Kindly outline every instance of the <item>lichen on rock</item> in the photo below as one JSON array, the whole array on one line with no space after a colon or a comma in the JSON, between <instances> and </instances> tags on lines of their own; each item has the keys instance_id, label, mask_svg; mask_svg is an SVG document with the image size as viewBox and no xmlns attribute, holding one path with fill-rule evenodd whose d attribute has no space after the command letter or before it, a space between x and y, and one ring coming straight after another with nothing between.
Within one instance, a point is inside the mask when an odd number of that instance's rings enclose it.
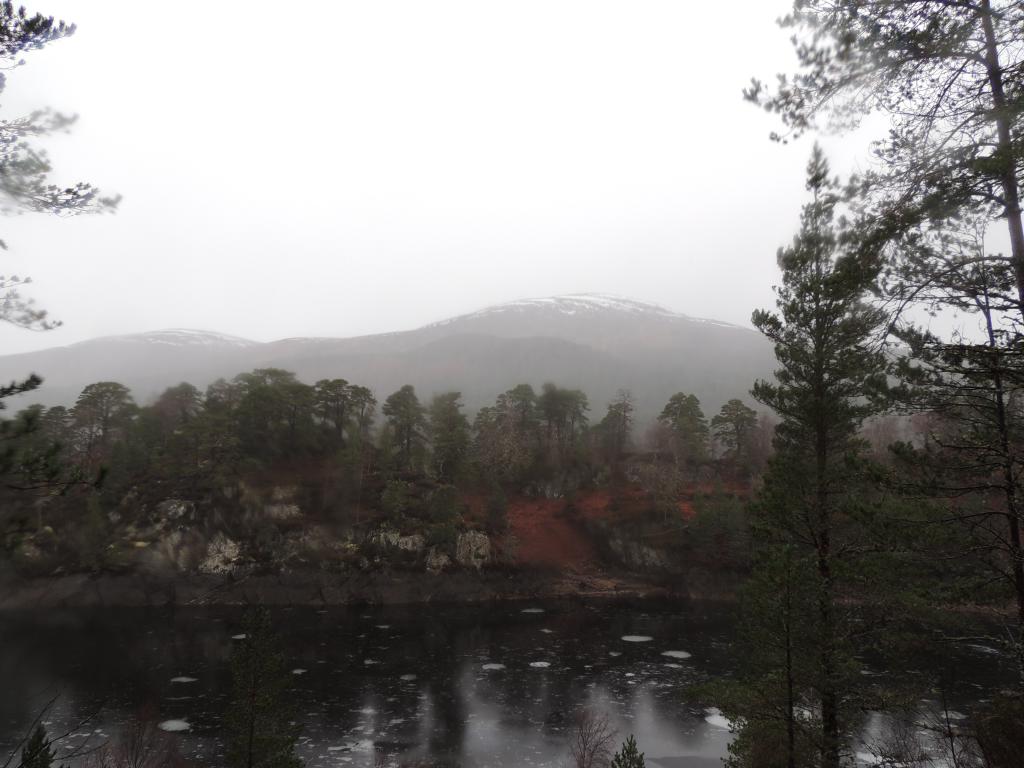
<instances>
[{"instance_id":1,"label":"lichen on rock","mask_svg":"<svg viewBox=\"0 0 1024 768\"><path fill-rule=\"evenodd\" d=\"M469 531L459 534L456 544L456 560L461 566L474 568L478 570L491 558L491 546L489 537L484 533L477 531Z\"/></svg>"}]
</instances>

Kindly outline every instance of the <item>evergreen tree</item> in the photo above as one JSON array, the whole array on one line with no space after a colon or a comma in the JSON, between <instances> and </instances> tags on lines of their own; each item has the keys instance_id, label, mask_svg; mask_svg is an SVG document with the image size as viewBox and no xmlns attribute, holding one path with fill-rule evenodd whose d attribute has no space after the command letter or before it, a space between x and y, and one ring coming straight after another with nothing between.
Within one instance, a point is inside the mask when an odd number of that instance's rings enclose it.
<instances>
[{"instance_id":1,"label":"evergreen tree","mask_svg":"<svg viewBox=\"0 0 1024 768\"><path fill-rule=\"evenodd\" d=\"M78 397L71 413L75 424L79 451L86 466L91 466L106 459L115 438L122 434L138 410L127 387L117 382L105 381L87 385Z\"/></svg>"},{"instance_id":2,"label":"evergreen tree","mask_svg":"<svg viewBox=\"0 0 1024 768\"><path fill-rule=\"evenodd\" d=\"M428 420L430 440L432 449L432 463L435 476L443 482L453 482L460 470L470 444L470 428L468 420L462 411L461 392L451 392L433 397L428 412Z\"/></svg>"},{"instance_id":3,"label":"evergreen tree","mask_svg":"<svg viewBox=\"0 0 1024 768\"><path fill-rule=\"evenodd\" d=\"M43 726L38 724L23 748L19 768L51 768L56 756Z\"/></svg>"},{"instance_id":4,"label":"evergreen tree","mask_svg":"<svg viewBox=\"0 0 1024 768\"><path fill-rule=\"evenodd\" d=\"M821 721L817 714L813 687L815 660L811 652L815 646L815 578L813 558L806 555L798 557L795 547L785 544L760 548L751 577L741 591L737 651L740 667L736 680L712 687L712 693L724 714L741 725L729 747L728 768L776 766L790 768L815 765Z\"/></svg>"},{"instance_id":5,"label":"evergreen tree","mask_svg":"<svg viewBox=\"0 0 1024 768\"><path fill-rule=\"evenodd\" d=\"M821 768L839 768L849 725L847 714L856 680L848 641L853 620L841 606L842 598L856 593L859 578L868 572L862 560L854 567L848 559L871 540L866 522L871 515L871 489L858 433L861 421L880 410L885 366L878 340L885 316L865 299L877 274L853 253L857 243L843 236L843 221L837 221L838 183L830 178L827 162L816 146L809 163L807 185L813 196L802 212L801 227L791 246L778 252L783 282L776 290L778 312L756 311L752 322L773 344L779 365L774 382L758 381L752 394L782 417L775 436L775 453L755 510L762 546L790 548L797 563L808 559L813 566L813 612L802 619L814 627L813 644L804 650L814 658L813 673L805 684L821 717L817 743Z\"/></svg>"},{"instance_id":6,"label":"evergreen tree","mask_svg":"<svg viewBox=\"0 0 1024 768\"><path fill-rule=\"evenodd\" d=\"M496 405L497 409L508 416L510 423L522 434L535 435L538 425L537 403L538 399L532 386L528 384L520 384L499 396Z\"/></svg>"},{"instance_id":7,"label":"evergreen tree","mask_svg":"<svg viewBox=\"0 0 1024 768\"><path fill-rule=\"evenodd\" d=\"M227 760L230 768L300 768L304 763L294 754L300 728L294 721L294 714L287 697L292 677L287 672L273 632L269 611L259 608L248 611L244 624L244 638L235 641L231 660L232 682L232 697L226 719L229 732Z\"/></svg>"},{"instance_id":8,"label":"evergreen tree","mask_svg":"<svg viewBox=\"0 0 1024 768\"><path fill-rule=\"evenodd\" d=\"M537 409L543 422L544 432L544 440L547 446L549 459L565 460L571 448L575 446L578 432L587 422L586 412L589 408L586 395L580 390L563 389L550 382L544 384L541 395L537 398Z\"/></svg>"},{"instance_id":9,"label":"evergreen tree","mask_svg":"<svg viewBox=\"0 0 1024 768\"><path fill-rule=\"evenodd\" d=\"M896 392L904 409L929 416L922 441L897 444L894 482L912 498L930 498L938 503L909 521L919 549L950 563L945 587L936 593L945 601L963 599L975 604L990 598L1000 603L1011 597L1016 607L1016 631L991 638L1017 656L1019 686L1024 685L1024 547L1021 528L1024 494L1019 478L1024 464L1024 369L1013 268L1001 255L985 252L982 226L921 241L916 259L929 262L929 279L913 288L903 283L892 288L894 293L913 295L913 301L927 309L952 308L964 316L977 318L981 333L974 338L963 334L947 340L904 321L895 329L908 348L898 367L902 385Z\"/></svg>"},{"instance_id":10,"label":"evergreen tree","mask_svg":"<svg viewBox=\"0 0 1024 768\"><path fill-rule=\"evenodd\" d=\"M353 414L354 423L351 428L353 436L358 442L365 443L369 442L370 434L370 429L373 423L377 401L371 390L365 387L357 385L350 385L349 390L350 407Z\"/></svg>"},{"instance_id":11,"label":"evergreen tree","mask_svg":"<svg viewBox=\"0 0 1024 768\"><path fill-rule=\"evenodd\" d=\"M628 390L623 389L618 391L614 399L608 405L606 414L598 426L602 436L607 459L613 466L617 465L628 446L631 437L633 424L633 414L635 407L632 393Z\"/></svg>"},{"instance_id":12,"label":"evergreen tree","mask_svg":"<svg viewBox=\"0 0 1024 768\"><path fill-rule=\"evenodd\" d=\"M53 184L50 177L53 168L45 151L34 145L32 140L55 132L68 130L76 118L42 108L24 116L0 119L0 215L14 215L26 212L45 213L64 216L113 210L117 199L101 196L97 188L85 181L66 186ZM75 26L16 6L9 0L0 3L0 70L10 71L24 64L24 55L75 33ZM51 445L42 452L48 456L46 473L33 472L28 478L19 443L27 440L39 442L30 434L39 428L39 420L20 417L0 423L0 477L4 477L3 485L9 489L41 488L51 485L67 487L71 482L58 467L58 459L66 458L58 445ZM48 318L48 313L21 293L32 279L14 274L2 274L0 278L0 322L32 330L50 330L61 324ZM0 385L0 410L5 409L4 399L35 390L43 379L34 373L20 380ZM7 85L7 76L0 78L0 94ZM0 250L7 250L7 243L0 238Z\"/></svg>"},{"instance_id":13,"label":"evergreen tree","mask_svg":"<svg viewBox=\"0 0 1024 768\"><path fill-rule=\"evenodd\" d=\"M236 376L232 383L237 391L229 395L238 400L233 409L237 439L244 453L255 459L268 462L286 456L308 453L315 446L314 389L298 380L294 373L276 368L264 368Z\"/></svg>"},{"instance_id":14,"label":"evergreen tree","mask_svg":"<svg viewBox=\"0 0 1024 768\"><path fill-rule=\"evenodd\" d=\"M314 386L314 406L317 417L332 430L335 438L339 445L343 445L345 432L348 427L353 400L353 390L345 379L325 379L317 382Z\"/></svg>"},{"instance_id":15,"label":"evergreen tree","mask_svg":"<svg viewBox=\"0 0 1024 768\"><path fill-rule=\"evenodd\" d=\"M408 470L414 467L422 451L425 440L426 415L413 386L405 385L385 400L382 410L392 434L395 448L395 459L399 470Z\"/></svg>"},{"instance_id":16,"label":"evergreen tree","mask_svg":"<svg viewBox=\"0 0 1024 768\"><path fill-rule=\"evenodd\" d=\"M620 750L612 757L611 768L645 768L644 754L638 751L637 745L634 736L631 734L623 744Z\"/></svg>"},{"instance_id":17,"label":"evergreen tree","mask_svg":"<svg viewBox=\"0 0 1024 768\"><path fill-rule=\"evenodd\" d=\"M694 463L706 458L709 433L707 421L701 408L699 400L695 395L679 392L672 396L658 417L658 421L670 430L677 459L685 463Z\"/></svg>"},{"instance_id":18,"label":"evergreen tree","mask_svg":"<svg viewBox=\"0 0 1024 768\"><path fill-rule=\"evenodd\" d=\"M474 462L485 477L515 483L523 482L530 478L538 460L539 438L539 421L537 413L537 398L531 385L521 384L498 396L493 407L480 408L473 424L472 454Z\"/></svg>"},{"instance_id":19,"label":"evergreen tree","mask_svg":"<svg viewBox=\"0 0 1024 768\"><path fill-rule=\"evenodd\" d=\"M823 118L830 129L852 127L867 113L878 110L890 119L888 137L875 146L880 163L860 180L861 191L868 191L873 202L874 237L883 241L913 234L921 224L938 219L952 220L979 212L1004 220L1009 236L1015 291L1019 302L1024 302L1024 237L1020 193L1024 164L1024 102L1020 99L1024 89L1024 5L1016 0L795 0L792 13L780 23L798 31L792 37L800 68L793 76L781 75L773 92L756 79L746 93L748 99L781 116L786 132L774 136L781 141L815 127Z\"/></svg>"},{"instance_id":20,"label":"evergreen tree","mask_svg":"<svg viewBox=\"0 0 1024 768\"><path fill-rule=\"evenodd\" d=\"M84 182L63 186L50 182L52 167L45 152L32 144L31 139L67 130L76 119L44 108L22 117L0 119L0 214L8 215L29 212L47 213L63 216L112 210L118 201L101 196L97 188ZM74 35L75 26L37 13L31 14L7 0L0 5L0 70L9 71L25 63L22 57L27 53L40 50L50 43ZM49 319L46 311L38 308L32 300L23 296L21 290L32 281L19 275L0 274L0 321L35 330L48 330L61 325ZM37 388L43 379L34 374L22 380L0 387L0 410L4 407L2 399ZM6 87L7 77L0 79L0 93ZM0 238L0 249L7 250L7 244Z\"/></svg>"},{"instance_id":21,"label":"evergreen tree","mask_svg":"<svg viewBox=\"0 0 1024 768\"><path fill-rule=\"evenodd\" d=\"M711 429L716 439L725 447L728 457L738 464L747 459L750 447L750 441L757 426L757 413L748 407L740 399L731 399L721 407L719 413L714 416L711 422Z\"/></svg>"}]
</instances>

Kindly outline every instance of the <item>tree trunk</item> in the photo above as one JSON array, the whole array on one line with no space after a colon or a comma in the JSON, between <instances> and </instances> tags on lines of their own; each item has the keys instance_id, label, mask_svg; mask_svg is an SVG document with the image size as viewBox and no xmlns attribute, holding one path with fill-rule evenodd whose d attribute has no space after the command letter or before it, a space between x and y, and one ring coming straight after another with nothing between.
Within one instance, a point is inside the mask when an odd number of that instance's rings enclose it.
<instances>
[{"instance_id":1,"label":"tree trunk","mask_svg":"<svg viewBox=\"0 0 1024 768\"><path fill-rule=\"evenodd\" d=\"M838 693L836 689L835 648L833 620L832 589L831 590L832 576L828 553L829 541L826 533L818 563L819 577L821 581L819 588L819 620L821 624L821 644L819 660L821 679L822 751L822 768L840 768L840 746L841 748L839 721Z\"/></svg>"},{"instance_id":2,"label":"tree trunk","mask_svg":"<svg viewBox=\"0 0 1024 768\"><path fill-rule=\"evenodd\" d=\"M989 345L993 355L992 379L995 392L996 418L999 437L1008 533L1007 543L1011 560L1012 575L1016 597L1017 619L1016 635L1014 639L1018 670L1018 683L1024 689L1024 549L1021 538L1019 501L1017 497L1013 455L1011 451L1000 355L996 345L996 340L990 312L987 306L983 310L986 321Z\"/></svg>"},{"instance_id":3,"label":"tree trunk","mask_svg":"<svg viewBox=\"0 0 1024 768\"><path fill-rule=\"evenodd\" d=\"M1010 238L1012 259L1019 302L1024 308L1024 225L1022 217L1019 188L1013 158L1013 143L1007 104L990 0L981 0L981 14L986 50L986 69L992 96L993 112L997 130L997 154L1003 165L999 175L1003 192L1005 211Z\"/></svg>"},{"instance_id":4,"label":"tree trunk","mask_svg":"<svg viewBox=\"0 0 1024 768\"><path fill-rule=\"evenodd\" d=\"M795 768L796 763L795 744L795 692L793 662L792 617L792 581L793 577L789 554L787 552L786 565L785 631L786 661L786 686L787 690L786 713L787 745L787 768Z\"/></svg>"}]
</instances>

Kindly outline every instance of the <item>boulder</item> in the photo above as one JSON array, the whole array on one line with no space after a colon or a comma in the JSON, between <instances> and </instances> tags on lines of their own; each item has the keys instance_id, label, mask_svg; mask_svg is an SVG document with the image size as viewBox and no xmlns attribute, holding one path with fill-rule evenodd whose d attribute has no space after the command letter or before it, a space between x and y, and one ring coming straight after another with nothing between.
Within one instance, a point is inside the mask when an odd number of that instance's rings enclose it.
<instances>
[{"instance_id":1,"label":"boulder","mask_svg":"<svg viewBox=\"0 0 1024 768\"><path fill-rule=\"evenodd\" d=\"M627 540L617 536L612 536L608 541L609 547L619 560L626 566L631 569L643 572L661 572L670 573L678 571L681 564L674 559L668 552L631 540Z\"/></svg>"},{"instance_id":2,"label":"boulder","mask_svg":"<svg viewBox=\"0 0 1024 768\"><path fill-rule=\"evenodd\" d=\"M441 572L450 565L451 561L447 555L433 547L427 552L426 563L426 569L428 573L437 574Z\"/></svg>"},{"instance_id":3,"label":"boulder","mask_svg":"<svg viewBox=\"0 0 1024 768\"><path fill-rule=\"evenodd\" d=\"M490 559L491 551L490 538L485 534L478 531L469 531L458 535L456 546L456 562L465 567L472 567L478 570Z\"/></svg>"},{"instance_id":4,"label":"boulder","mask_svg":"<svg viewBox=\"0 0 1024 768\"><path fill-rule=\"evenodd\" d=\"M198 571L205 574L228 574L234 572L238 560L241 554L241 548L239 544L218 531L208 543L205 555L197 567Z\"/></svg>"},{"instance_id":5,"label":"boulder","mask_svg":"<svg viewBox=\"0 0 1024 768\"><path fill-rule=\"evenodd\" d=\"M182 572L193 570L202 558L206 547L203 537L194 531L174 530L159 537L152 546L146 549L146 564L148 568L163 571L168 570Z\"/></svg>"},{"instance_id":6,"label":"boulder","mask_svg":"<svg viewBox=\"0 0 1024 768\"><path fill-rule=\"evenodd\" d=\"M406 536L402 536L398 538L396 545L399 550L420 553L425 547L425 540L423 536L419 534L413 534Z\"/></svg>"},{"instance_id":7,"label":"boulder","mask_svg":"<svg viewBox=\"0 0 1024 768\"><path fill-rule=\"evenodd\" d=\"M371 533L368 539L370 544L381 549L385 548L396 547L401 537L398 532L388 528L381 528Z\"/></svg>"},{"instance_id":8,"label":"boulder","mask_svg":"<svg viewBox=\"0 0 1024 768\"><path fill-rule=\"evenodd\" d=\"M181 522L193 516L195 511L195 506L193 502L179 499L167 499L156 504L156 511L159 521L164 522Z\"/></svg>"}]
</instances>

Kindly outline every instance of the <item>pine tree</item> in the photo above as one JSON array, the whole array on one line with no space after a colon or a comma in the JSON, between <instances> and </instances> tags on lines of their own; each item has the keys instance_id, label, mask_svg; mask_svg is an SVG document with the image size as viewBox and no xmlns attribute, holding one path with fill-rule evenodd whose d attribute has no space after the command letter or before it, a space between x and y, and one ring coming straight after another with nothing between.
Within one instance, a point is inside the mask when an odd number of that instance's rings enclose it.
<instances>
[{"instance_id":1,"label":"pine tree","mask_svg":"<svg viewBox=\"0 0 1024 768\"><path fill-rule=\"evenodd\" d=\"M740 400L734 398L725 403L711 421L711 429L716 439L724 445L730 458L738 464L748 458L749 443L757 424L757 413L748 407Z\"/></svg>"},{"instance_id":2,"label":"pine tree","mask_svg":"<svg viewBox=\"0 0 1024 768\"><path fill-rule=\"evenodd\" d=\"M55 756L43 725L38 725L23 748L19 768L52 768Z\"/></svg>"},{"instance_id":3,"label":"pine tree","mask_svg":"<svg viewBox=\"0 0 1024 768\"><path fill-rule=\"evenodd\" d=\"M917 445L902 442L895 447L895 482L912 498L928 498L936 501L929 513L912 519L912 534L922 549L960 567L948 569L946 583L974 604L990 595L1001 603L1011 596L1016 605L1016 631L997 634L991 640L1013 652L1018 662L1018 686L1024 685L1024 536L1021 531L1024 499L1019 477L1024 458L1024 414L1019 407L1024 390L1024 368L1013 269L1004 257L984 250L984 228L976 221L964 229L922 239L916 253L904 257L922 270L910 280L889 284L890 294L909 297L930 312L949 307L966 316L977 318L981 332L975 339L962 334L946 340L905 321L895 328L907 348L898 368L902 386L895 392L908 412L927 415L927 427ZM942 591L947 600L958 595ZM909 263L903 275L912 275Z\"/></svg>"},{"instance_id":4,"label":"pine tree","mask_svg":"<svg viewBox=\"0 0 1024 768\"><path fill-rule=\"evenodd\" d=\"M427 412L429 433L432 451L432 462L435 476L442 482L452 482L460 471L470 443L470 429L468 420L462 410L461 392L449 392L434 397Z\"/></svg>"},{"instance_id":5,"label":"pine tree","mask_svg":"<svg viewBox=\"0 0 1024 768\"><path fill-rule=\"evenodd\" d=\"M741 620L738 629L737 657L741 664L737 678L711 687L711 694L724 714L733 721L742 724L729 747L728 768L745 768L749 766L811 766L815 755L816 734L820 729L820 719L814 716L815 702L813 695L814 660L809 651L814 648L814 567L810 556L796 557L794 547L786 545L760 547L751 577L741 591Z\"/></svg>"},{"instance_id":6,"label":"pine tree","mask_svg":"<svg viewBox=\"0 0 1024 768\"><path fill-rule=\"evenodd\" d=\"M762 546L769 548L791 548L793 560L812 564L814 594L811 615L802 618L815 629L810 646L804 650L815 658L813 673L804 685L813 692L815 708L820 714L818 745L821 768L839 768L848 724L845 715L855 680L848 641L851 619L841 607L841 598L857 586L857 576L868 572L860 562L854 567L847 559L867 542L870 492L858 430L863 420L880 410L885 383L883 355L877 344L885 316L865 299L876 276L871 263L855 257L856 242L847 237L835 212L840 201L838 182L830 178L828 164L816 146L809 163L807 187L814 198L803 208L800 230L791 245L778 253L784 276L776 290L778 312L756 311L752 321L773 344L779 365L774 382L758 381L752 394L782 417L775 436L776 452L755 508Z\"/></svg>"},{"instance_id":7,"label":"pine tree","mask_svg":"<svg viewBox=\"0 0 1024 768\"><path fill-rule=\"evenodd\" d=\"M597 427L601 431L608 461L614 468L618 465L630 442L634 419L633 414L635 407L632 393L628 390L623 389L618 391L614 399L608 404L606 414Z\"/></svg>"},{"instance_id":8,"label":"pine tree","mask_svg":"<svg viewBox=\"0 0 1024 768\"><path fill-rule=\"evenodd\" d=\"M46 152L32 143L34 139L56 132L68 130L76 119L44 108L28 115L0 118L0 216L32 212L65 216L114 210L117 199L102 196L97 188L85 181L68 186L53 183L50 177L53 169ZM17 7L9 0L5 0L0 6L0 71L8 72L24 64L24 55L75 34L75 25ZM0 479L12 474L23 475L2 483L10 488L70 485L74 478L63 482L60 469L52 462L44 475L36 475L26 480L23 459L13 444L30 436L39 427L35 420L20 418L0 423ZM8 273L0 275L0 322L37 331L52 329L61 325L21 292L32 282L29 277ZM34 373L20 380L0 385L0 410L4 410L6 398L34 390L42 384L42 378ZM7 74L0 76L0 94L7 85ZM7 250L8 244L0 238L0 250ZM59 446L51 446L51 459L59 450Z\"/></svg>"},{"instance_id":9,"label":"pine tree","mask_svg":"<svg viewBox=\"0 0 1024 768\"><path fill-rule=\"evenodd\" d=\"M227 761L232 768L300 768L304 763L294 754L300 728L293 720L293 712L287 698L291 677L287 672L273 632L269 612L264 608L249 611L244 622L244 638L235 642L231 662L233 685L232 699L226 718L230 736Z\"/></svg>"},{"instance_id":10,"label":"pine tree","mask_svg":"<svg viewBox=\"0 0 1024 768\"><path fill-rule=\"evenodd\" d=\"M644 754L638 751L637 745L634 736L631 734L623 744L621 748L613 757L611 763L611 768L645 768Z\"/></svg>"},{"instance_id":11,"label":"pine tree","mask_svg":"<svg viewBox=\"0 0 1024 768\"><path fill-rule=\"evenodd\" d=\"M417 396L414 387L410 385L405 385L386 399L382 407L382 412L386 418L393 437L395 449L395 457L398 469L405 470L413 469L419 455L422 451L425 438L424 433L427 424L426 413Z\"/></svg>"},{"instance_id":12,"label":"pine tree","mask_svg":"<svg viewBox=\"0 0 1024 768\"><path fill-rule=\"evenodd\" d=\"M1010 257L1018 302L1024 304L1024 228L1021 205L1021 182L1024 177L1021 144L1024 133L1024 46L1024 5L1017 0L794 0L793 11L780 24L796 31L792 37L800 68L792 76L780 75L773 91L755 78L746 97L782 118L786 131L773 137L784 141L824 122L831 129L855 127L866 113L879 112L890 118L888 135L874 147L880 163L860 180L862 190L871 193L874 236L883 241L913 234L921 224L938 219L950 221L981 211L1006 223L1011 249Z\"/></svg>"},{"instance_id":13,"label":"pine tree","mask_svg":"<svg viewBox=\"0 0 1024 768\"><path fill-rule=\"evenodd\" d=\"M694 395L680 392L672 396L658 417L658 421L670 429L678 459L690 464L706 459L710 431L698 398Z\"/></svg>"}]
</instances>

